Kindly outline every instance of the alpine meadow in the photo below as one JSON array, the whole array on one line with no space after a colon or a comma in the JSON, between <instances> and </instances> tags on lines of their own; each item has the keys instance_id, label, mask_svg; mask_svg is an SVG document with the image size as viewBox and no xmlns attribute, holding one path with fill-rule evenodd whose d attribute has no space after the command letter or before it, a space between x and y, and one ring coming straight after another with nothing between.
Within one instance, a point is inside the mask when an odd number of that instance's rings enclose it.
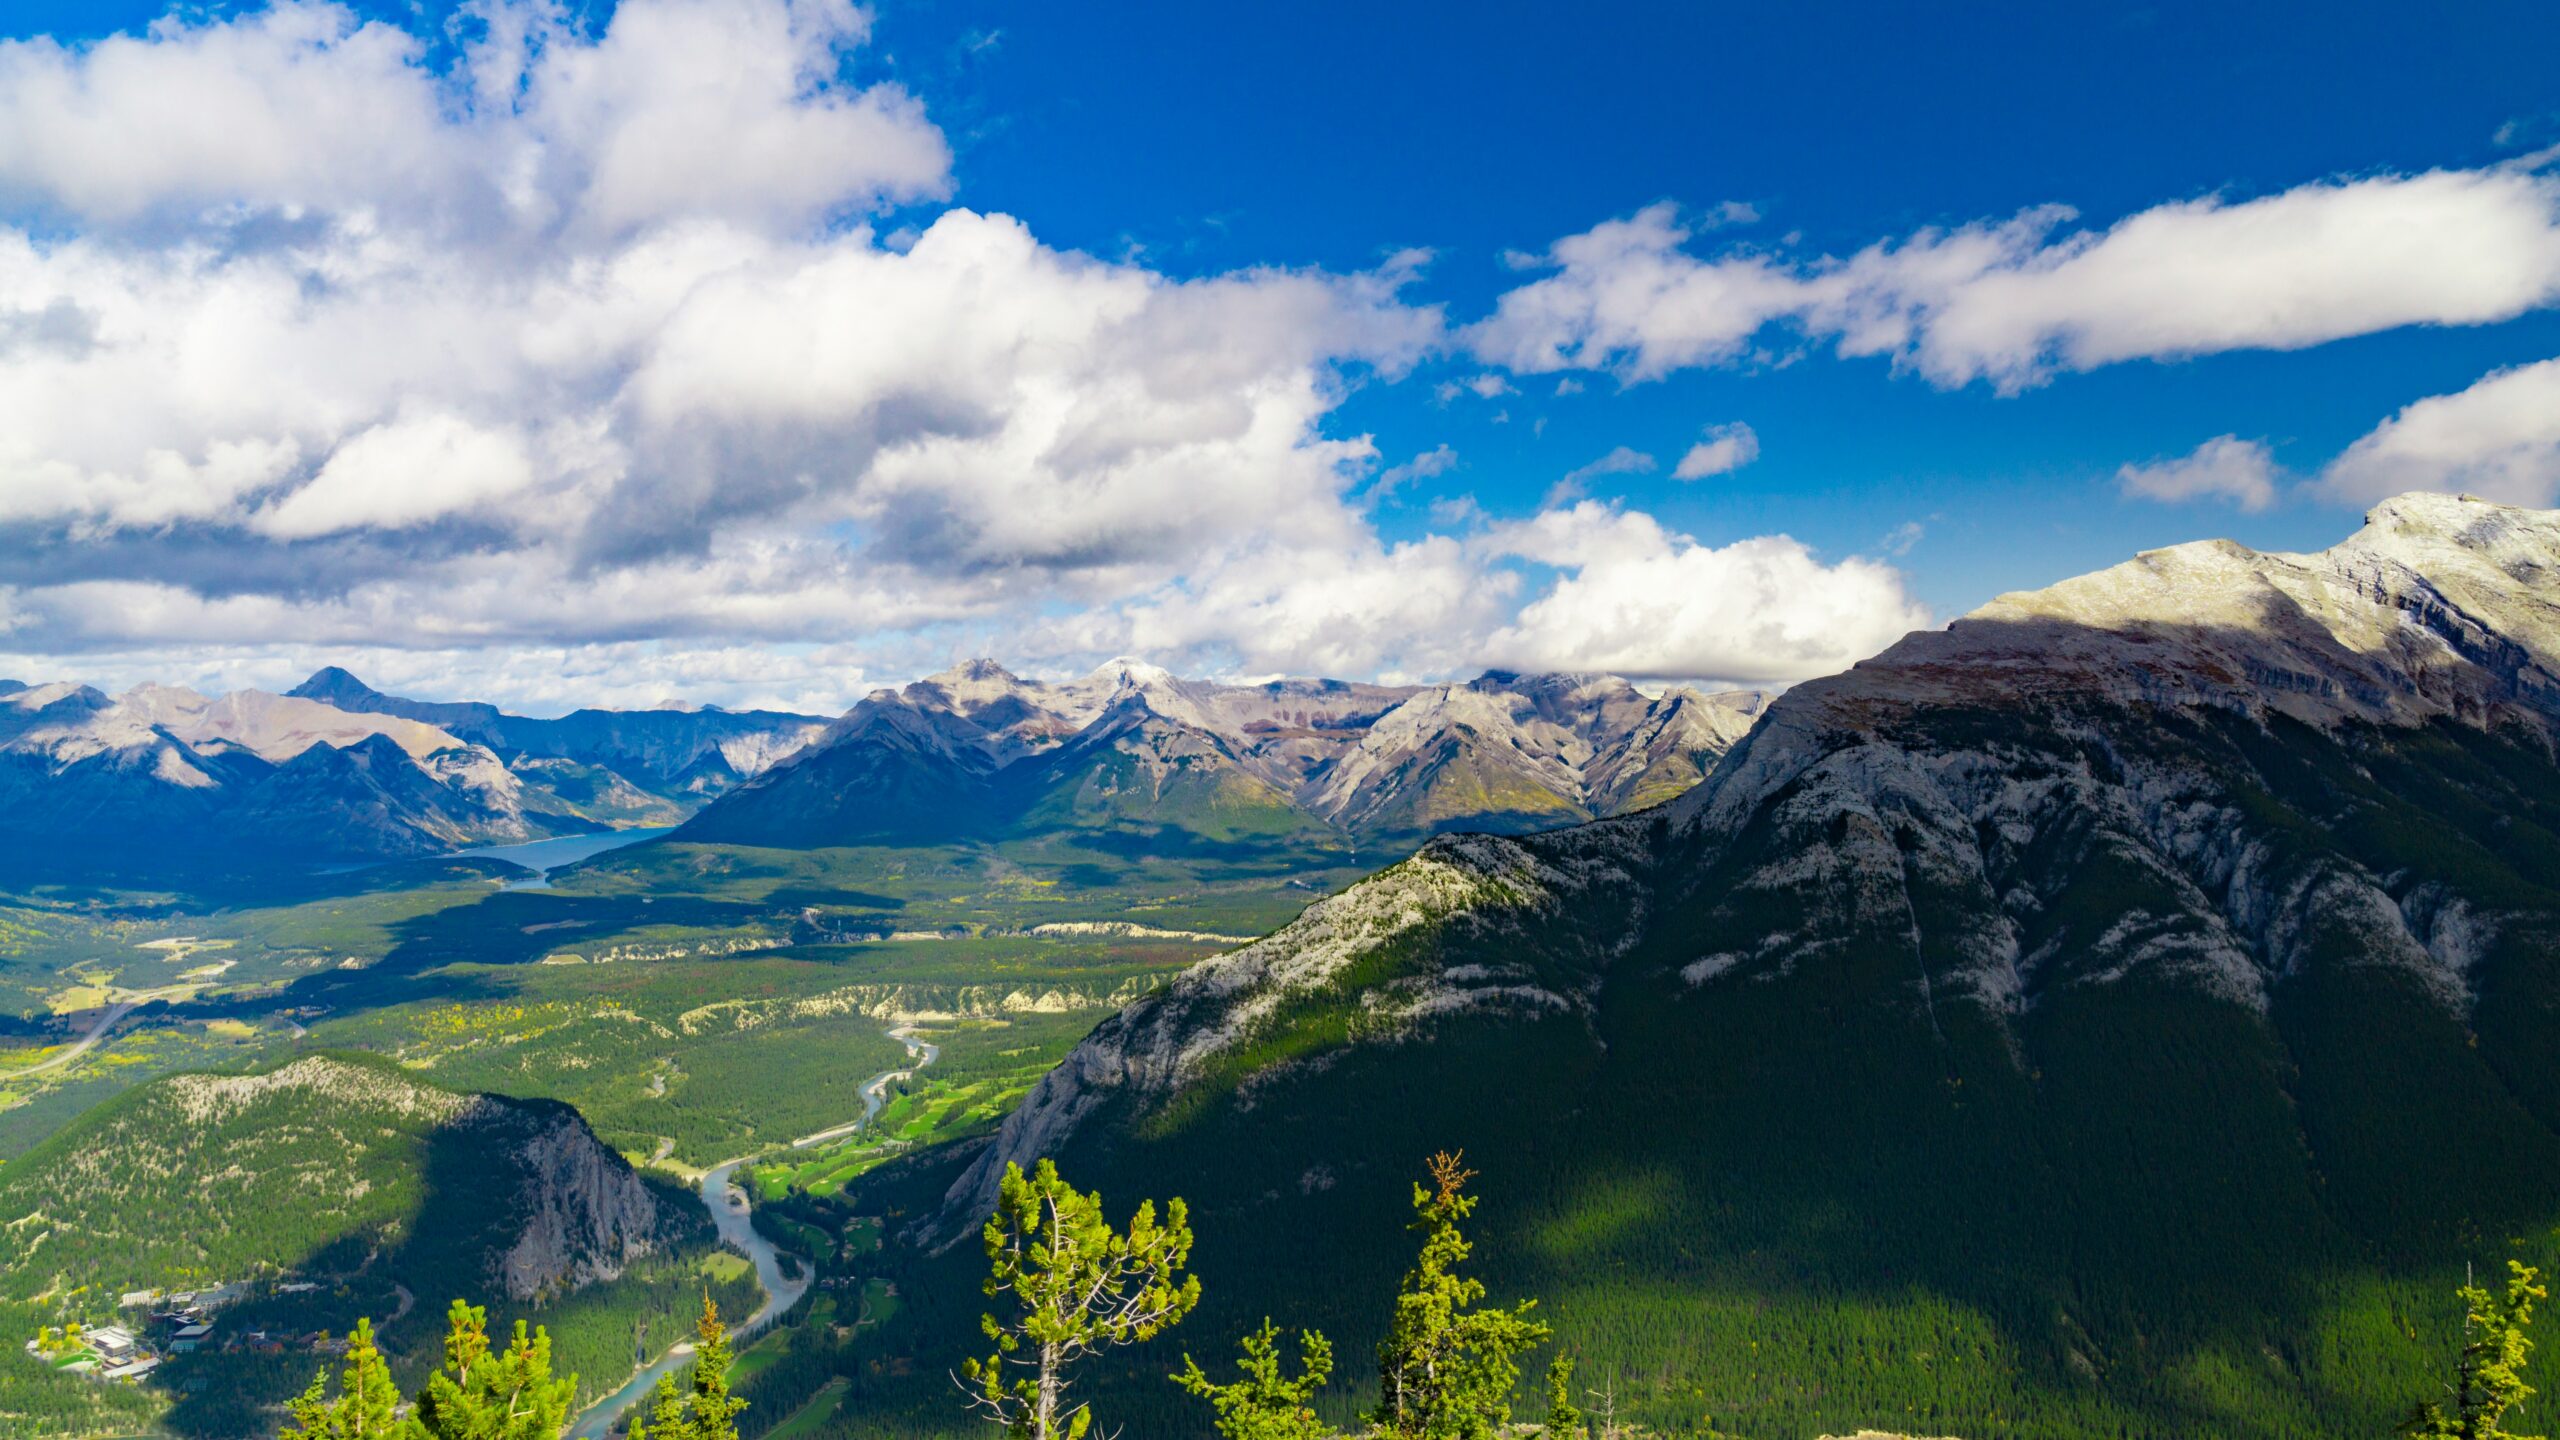
<instances>
[{"instance_id":1,"label":"alpine meadow","mask_svg":"<svg viewBox=\"0 0 2560 1440\"><path fill-rule=\"evenodd\" d=\"M1239 7L905 0L32 0L0 9L0 1343L0 1440L2517 1440L2552 1431L2551 1287L2560 1274L2560 14L2547 6L1685 4Z\"/></svg>"}]
</instances>

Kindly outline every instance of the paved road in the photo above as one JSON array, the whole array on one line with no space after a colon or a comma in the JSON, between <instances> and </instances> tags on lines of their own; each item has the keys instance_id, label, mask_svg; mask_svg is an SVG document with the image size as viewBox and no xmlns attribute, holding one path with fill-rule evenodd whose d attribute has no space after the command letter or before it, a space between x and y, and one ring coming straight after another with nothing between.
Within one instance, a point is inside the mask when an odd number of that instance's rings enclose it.
<instances>
[{"instance_id":1,"label":"paved road","mask_svg":"<svg viewBox=\"0 0 2560 1440\"><path fill-rule=\"evenodd\" d=\"M159 996L147 995L140 998L121 1002L112 1006L66 1052L23 1070L7 1072L10 1079L23 1078L67 1067L101 1042L109 1030L129 1013Z\"/></svg>"}]
</instances>

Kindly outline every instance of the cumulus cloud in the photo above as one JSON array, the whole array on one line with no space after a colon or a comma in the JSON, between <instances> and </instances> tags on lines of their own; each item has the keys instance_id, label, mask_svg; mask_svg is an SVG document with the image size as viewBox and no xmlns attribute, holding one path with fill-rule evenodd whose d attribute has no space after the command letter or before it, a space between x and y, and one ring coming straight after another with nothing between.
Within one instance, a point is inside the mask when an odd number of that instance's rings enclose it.
<instances>
[{"instance_id":1,"label":"cumulus cloud","mask_svg":"<svg viewBox=\"0 0 2560 1440\"><path fill-rule=\"evenodd\" d=\"M821 709L967 649L1053 669L1128 649L1207 669L1433 676L1533 654L1588 669L1625 648L1613 629L1580 644L1568 622L1641 568L1714 580L1661 622L1717 674L1792 677L1818 647L1784 621L1735 629L1757 563L1671 535L1571 566L1548 543L1500 542L1481 508L1433 509L1443 533L1382 537L1367 512L1377 496L1455 465L1446 445L1384 469L1371 441L1332 428L1346 397L1448 348L1442 313L1410 296L1427 256L1400 252L1365 273L1263 268L1185 279L1048 247L1017 219L955 207L900 215L889 239L871 225L884 208L947 194L949 146L910 94L853 78L870 17L844 0L625 0L595 25L541 0L471 0L450 33L427 35L309 0L238 14L195 11L95 44L0 43L0 673L280 685L334 660L392 687L544 707L566 698L649 704L672 695ZM1773 548L1852 607L1846 571L1776 540ZM1654 460L1622 448L1576 474L1634 473ZM1451 383L1490 401L1515 392L1489 369ZM1863 593L1901 616L1898 581L1882 570ZM1603 511L1630 534L1653 522Z\"/></svg>"},{"instance_id":2,"label":"cumulus cloud","mask_svg":"<svg viewBox=\"0 0 2560 1440\"><path fill-rule=\"evenodd\" d=\"M2187 455L2140 464L2123 464L2117 474L2119 486L2127 496L2172 503L2218 498L2251 512L2263 511L2275 502L2281 470L2265 442L2226 435L2205 442Z\"/></svg>"},{"instance_id":3,"label":"cumulus cloud","mask_svg":"<svg viewBox=\"0 0 2560 1440\"><path fill-rule=\"evenodd\" d=\"M2320 181L2250 200L2205 197L2159 205L2100 230L2070 229L2075 213L2058 205L1878 243L1845 258L1801 259L1745 246L1703 259L1686 248L1706 227L1665 203L1556 242L1542 259L1553 273L1507 292L1467 337L1480 356L1520 371L1609 370L1632 382L1743 359L1766 329L1784 323L1853 355L1883 355L1949 388L1981 380L2010 393L2052 376L2135 359L2169 359L2237 349L2294 349L2412 324L2487 324L2560 302L2560 183L2547 168L2513 166Z\"/></svg>"},{"instance_id":4,"label":"cumulus cloud","mask_svg":"<svg viewBox=\"0 0 2560 1440\"><path fill-rule=\"evenodd\" d=\"M478 0L461 8L471 35L448 70L429 67L425 39L332 2L285 0L236 19L194 23L181 19L74 48L44 38L0 42L0 194L94 227L187 222L207 210L265 212L297 223L313 214L374 217L387 226L430 228L448 241L558 232L592 242L682 215L788 225L890 199L940 195L948 186L949 148L914 100L894 85L846 86L836 78L842 59L866 39L869 15L846 0L625 0L600 35L583 35L562 9L536 0Z\"/></svg>"},{"instance_id":5,"label":"cumulus cloud","mask_svg":"<svg viewBox=\"0 0 2560 1440\"><path fill-rule=\"evenodd\" d=\"M2415 401L2359 439L2321 471L2317 484L2327 497L2346 504L2364 504L2410 490L2466 491L2513 504L2548 506L2560 500L2560 358L2494 372L2462 391Z\"/></svg>"},{"instance_id":6,"label":"cumulus cloud","mask_svg":"<svg viewBox=\"0 0 2560 1440\"><path fill-rule=\"evenodd\" d=\"M1792 268L1770 257L1740 251L1711 262L1698 261L1680 248L1694 233L1671 204L1660 204L1556 242L1542 259L1556 273L1502 294L1493 315L1469 328L1466 339L1483 359L1516 371L1536 373L1578 368L1615 370L1631 380L1657 379L1677 369L1730 362L1765 325L1805 310L1804 281Z\"/></svg>"},{"instance_id":7,"label":"cumulus cloud","mask_svg":"<svg viewBox=\"0 0 2560 1440\"><path fill-rule=\"evenodd\" d=\"M1779 534L1714 547L1667 530L1646 514L1589 501L1491 529L1475 543L1487 553L1516 557L1562 571L1555 584L1492 636L1488 647L1500 662L1526 669L1596 669L1645 678L1710 678L1784 683L1834 672L1880 650L1905 633L1931 624L1927 609L1910 596L1898 571L1873 559L1851 558L1825 565L1805 544Z\"/></svg>"},{"instance_id":8,"label":"cumulus cloud","mask_svg":"<svg viewBox=\"0 0 2560 1440\"><path fill-rule=\"evenodd\" d=\"M1692 446L1677 463L1672 473L1676 480L1689 481L1731 472L1753 462L1761 454L1757 435L1746 422L1707 426L1705 439Z\"/></svg>"},{"instance_id":9,"label":"cumulus cloud","mask_svg":"<svg viewBox=\"0 0 2560 1440\"><path fill-rule=\"evenodd\" d=\"M536 471L520 440L510 433L481 428L447 414L400 418L367 429L341 443L309 483L251 519L252 527L276 537L300 538L362 528L401 529L512 497L532 485Z\"/></svg>"}]
</instances>

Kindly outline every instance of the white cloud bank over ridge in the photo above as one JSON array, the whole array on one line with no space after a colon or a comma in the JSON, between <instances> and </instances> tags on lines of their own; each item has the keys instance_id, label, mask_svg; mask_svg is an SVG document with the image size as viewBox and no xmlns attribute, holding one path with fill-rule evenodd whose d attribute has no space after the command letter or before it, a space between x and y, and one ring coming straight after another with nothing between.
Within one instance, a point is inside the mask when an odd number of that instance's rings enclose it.
<instances>
[{"instance_id":1,"label":"white cloud bank over ridge","mask_svg":"<svg viewBox=\"0 0 2560 1440\"><path fill-rule=\"evenodd\" d=\"M2414 488L2455 489L2512 504L2548 506L2560 501L2560 358L2494 372L2461 392L2417 400L2357 441L2325 468L2317 483L2329 497L2348 504L2363 504Z\"/></svg>"},{"instance_id":2,"label":"white cloud bank over ridge","mask_svg":"<svg viewBox=\"0 0 2560 1440\"><path fill-rule=\"evenodd\" d=\"M1649 515L1588 502L1489 530L1478 542L1483 551L1557 567L1563 577L1493 636L1490 647L1498 662L1519 669L1596 669L1647 679L1754 673L1772 681L1799 681L1841 670L1931 621L1925 609L1907 595L1900 573L1879 561L1856 558L1824 566L1807 547L1785 535L1757 537L1718 547L1666 531Z\"/></svg>"},{"instance_id":3,"label":"white cloud bank over ridge","mask_svg":"<svg viewBox=\"0 0 2560 1440\"><path fill-rule=\"evenodd\" d=\"M889 244L868 219L952 193L950 147L912 95L854 78L870 16L846 0L626 0L594 31L536 0L478 0L440 41L327 4L291 1L235 18L179 18L88 46L0 41L0 675L280 680L334 658L423 691L551 705L571 680L626 703L673 694L824 708L966 647L1041 666L1134 649L1231 672L1432 675L1495 662L1738 680L1789 680L1839 667L1929 619L1886 564L1825 561L1784 536L1705 545L1628 508L1584 503L1506 522L1434 496L1445 532L1390 540L1370 519L1380 495L1450 471L1445 445L1382 473L1372 444L1326 430L1347 389L1461 348L1514 373L1599 368L1631 381L1740 358L1776 323L1957 383L2016 388L2117 359L2312 342L2390 325L2493 320L2560 296L2560 228L2548 175L2509 169L2324 183L2249 202L2187 201L2082 233L2058 209L1913 236L1837 261L1688 253L1693 231L1753 218L1736 206L1689 224L1663 206L1558 242L1486 320L1457 332L1412 295L1424 257L1399 254L1358 275L1262 268L1190 281L1048 248L1013 218L945 207ZM2402 472L2460 449L2415 405L2350 473ZM1691 479L1749 462L1758 442L1738 425L1692 446L1671 473ZM2453 463L2514 471L2551 442L2522 419L2508 448ZM2508 412L2517 396L2501 389L2454 419ZM1487 398L1514 393L1501 372L1466 382Z\"/></svg>"}]
</instances>

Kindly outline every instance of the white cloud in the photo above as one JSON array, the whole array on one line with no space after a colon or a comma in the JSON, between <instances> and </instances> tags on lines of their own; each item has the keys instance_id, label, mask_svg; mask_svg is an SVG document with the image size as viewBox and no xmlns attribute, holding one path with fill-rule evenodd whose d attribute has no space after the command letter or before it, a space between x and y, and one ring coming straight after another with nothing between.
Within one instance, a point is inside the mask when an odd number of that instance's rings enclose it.
<instances>
[{"instance_id":1,"label":"white cloud","mask_svg":"<svg viewBox=\"0 0 2560 1440\"><path fill-rule=\"evenodd\" d=\"M1709 426L1705 432L1708 438L1692 446L1682 457L1673 470L1673 479L1687 481L1728 473L1749 464L1758 458L1761 450L1756 434L1746 422Z\"/></svg>"},{"instance_id":2,"label":"white cloud","mask_svg":"<svg viewBox=\"0 0 2560 1440\"><path fill-rule=\"evenodd\" d=\"M1400 298L1425 258L1409 251L1360 276L1263 268L1186 282L1045 247L1011 218L948 209L893 249L862 226L822 231L811 220L946 184L942 137L898 90L839 78L868 17L831 0L627 0L598 34L576 33L547 6L490 2L457 72L429 76L419 40L329 6L289 5L233 20L178 21L75 51L37 41L0 44L0 215L0 369L0 579L15 644L65 653L225 641L412 646L869 638L1157 597L1202 555L1242 541L1369 554L1377 543L1346 497L1375 466L1369 442L1322 433L1357 372L1398 373L1439 341L1439 313Z\"/></svg>"},{"instance_id":3,"label":"white cloud","mask_svg":"<svg viewBox=\"0 0 2560 1440\"><path fill-rule=\"evenodd\" d=\"M2276 498L2281 470L2265 442L2225 435L2205 442L2187 455L2138 465L2127 463L2116 474L2120 488L2129 496L2170 503L2219 498L2252 513L2270 507Z\"/></svg>"},{"instance_id":4,"label":"white cloud","mask_svg":"<svg viewBox=\"0 0 2560 1440\"><path fill-rule=\"evenodd\" d=\"M2560 183L2545 169L2505 167L2315 182L2237 203L2214 196L2159 205L2098 231L2065 229L2074 213L2057 205L1876 244L1845 259L1798 260L1748 247L1701 259L1684 248L1701 228L1664 203L1557 242L1544 258L1554 273L1508 292L1467 337L1480 356L1518 371L1609 370L1633 382L1743 359L1765 329L1783 322L1834 342L1843 355L1888 355L1946 387L1982 380L2014 392L2062 371L2239 349L2293 349L2412 324L2487 324L2560 302Z\"/></svg>"},{"instance_id":5,"label":"white cloud","mask_svg":"<svg viewBox=\"0 0 2560 1440\"><path fill-rule=\"evenodd\" d=\"M1377 494L1453 468L1447 445L1381 471L1371 441L1331 429L1347 394L1447 346L1442 314L1406 297L1426 257L1407 251L1360 275L1264 268L1188 280L1050 248L1014 219L951 207L877 236L862 216L949 187L945 140L905 91L848 78L869 17L843 0L627 0L592 32L538 0L475 0L454 68L430 71L426 40L333 5L288 2L227 20L197 12L85 47L0 43L0 673L281 686L323 663L346 663L390 688L527 705L693 698L835 710L870 681L929 669L963 648L1038 667L1134 649L1192 669L1443 676L1496 659L1784 679L1881 631L1842 619L1864 599L1913 614L1890 569L1823 565L1784 538L1708 549L1624 510L1496 527L1470 502L1434 503L1435 534L1382 537L1366 513ZM1663 634L1571 628L1622 588L1705 580L1708 590L1651 597ZM1617 533L1616 549L1566 565L1550 529ZM1651 469L1654 459L1621 446L1572 480ZM1483 370L1455 392L1498 401L1512 381ZM1791 588L1766 623L1750 619L1771 584Z\"/></svg>"},{"instance_id":6,"label":"white cloud","mask_svg":"<svg viewBox=\"0 0 2560 1440\"><path fill-rule=\"evenodd\" d=\"M1487 553L1515 556L1567 572L1487 642L1492 658L1518 668L1599 670L1646 678L1712 678L1742 682L1787 682L1832 673L1931 623L1927 610L1909 595L1899 572L1877 561L1852 557L1826 566L1809 548L1787 536L1764 536L1716 547L1665 530L1648 515L1587 502L1494 529L1476 543Z\"/></svg>"},{"instance_id":7,"label":"white cloud","mask_svg":"<svg viewBox=\"0 0 2560 1440\"><path fill-rule=\"evenodd\" d=\"M1046 648L1055 653L1123 652L1150 655L1188 655L1228 673L1437 678L1479 666L1482 637L1509 612L1520 585L1515 574L1487 569L1454 538L1432 535L1390 546L1373 540L1296 549L1256 545L1209 559L1181 578L1126 606L1086 613L1079 634L1054 638Z\"/></svg>"},{"instance_id":8,"label":"white cloud","mask_svg":"<svg viewBox=\"0 0 2560 1440\"><path fill-rule=\"evenodd\" d=\"M1612 475L1650 472L1658 466L1654 457L1620 444L1598 458L1566 473L1562 480L1569 485L1580 486L1594 479Z\"/></svg>"},{"instance_id":9,"label":"white cloud","mask_svg":"<svg viewBox=\"0 0 2560 1440\"><path fill-rule=\"evenodd\" d=\"M463 8L480 32L449 75L431 74L420 39L334 3L289 0L231 20L165 20L144 36L116 35L74 49L45 39L0 42L0 191L93 226L172 225L210 211L253 212L298 225L317 214L482 241L553 232L586 241L606 240L680 215L786 226L889 199L937 196L948 187L948 147L913 99L895 86L849 87L837 79L841 59L867 37L868 15L845 0L624 0L599 36L582 36L561 8L535 0L484 0Z\"/></svg>"},{"instance_id":10,"label":"white cloud","mask_svg":"<svg viewBox=\"0 0 2560 1440\"><path fill-rule=\"evenodd\" d=\"M1631 380L1657 379L1679 368L1729 362L1764 325L1804 309L1803 283L1790 268L1766 257L1741 252L1711 263L1696 261L1679 248L1694 232L1679 222L1676 206L1662 203L1555 243L1544 259L1557 273L1504 293L1492 316L1470 328L1467 339L1481 358L1523 373L1575 368L1616 370Z\"/></svg>"},{"instance_id":11,"label":"white cloud","mask_svg":"<svg viewBox=\"0 0 2560 1440\"><path fill-rule=\"evenodd\" d=\"M2560 358L2494 372L2463 391L2417 400L2355 442L2323 470L2317 482L2325 496L2347 504L2364 504L2410 490L2466 491L2508 503L2546 507L2560 500Z\"/></svg>"},{"instance_id":12,"label":"white cloud","mask_svg":"<svg viewBox=\"0 0 2560 1440\"><path fill-rule=\"evenodd\" d=\"M401 418L367 429L340 444L310 482L252 519L253 528L280 538L302 538L361 528L400 529L514 496L534 483L536 473L520 439L511 433L480 428L451 415L433 414Z\"/></svg>"},{"instance_id":13,"label":"white cloud","mask_svg":"<svg viewBox=\"0 0 2560 1440\"><path fill-rule=\"evenodd\" d=\"M1457 452L1445 442L1428 451L1418 452L1409 461L1383 469L1365 498L1374 503L1415 480L1436 478L1453 470L1458 462Z\"/></svg>"}]
</instances>

